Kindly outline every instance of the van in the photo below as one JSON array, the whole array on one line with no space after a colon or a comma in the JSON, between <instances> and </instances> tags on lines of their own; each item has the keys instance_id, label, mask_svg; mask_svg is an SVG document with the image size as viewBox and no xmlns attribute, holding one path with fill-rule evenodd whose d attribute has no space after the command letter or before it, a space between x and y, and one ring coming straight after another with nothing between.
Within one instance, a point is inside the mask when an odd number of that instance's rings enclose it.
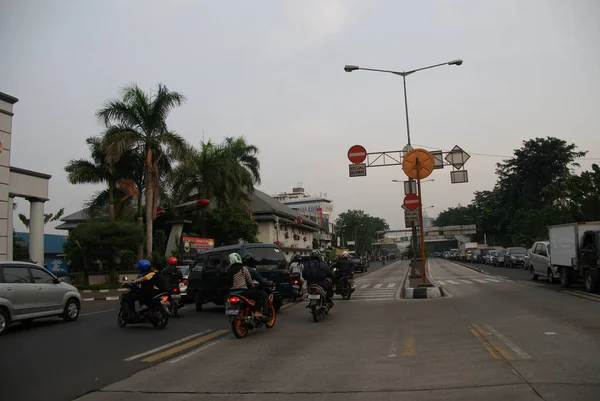
<instances>
[{"instance_id":1,"label":"van","mask_svg":"<svg viewBox=\"0 0 600 401\"><path fill-rule=\"evenodd\" d=\"M257 261L257 270L264 278L275 283L277 293L286 294L292 290L287 266L288 262L279 247L273 244L258 244L240 244L218 247L202 253L195 259L189 274L187 292L188 297L194 300L197 311L201 311L205 303L211 302L220 306L224 305L229 289L229 285L227 272L230 266L229 261L229 254L236 253L243 257L244 253L251 253ZM275 310L280 309L283 299L275 293Z\"/></svg>"}]
</instances>

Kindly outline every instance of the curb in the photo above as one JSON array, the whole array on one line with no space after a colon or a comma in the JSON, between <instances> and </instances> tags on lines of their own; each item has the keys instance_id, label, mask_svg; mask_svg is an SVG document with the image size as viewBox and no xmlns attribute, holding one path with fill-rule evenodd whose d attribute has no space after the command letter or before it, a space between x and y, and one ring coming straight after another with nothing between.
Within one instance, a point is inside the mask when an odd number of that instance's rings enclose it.
<instances>
[{"instance_id":1,"label":"curb","mask_svg":"<svg viewBox=\"0 0 600 401\"><path fill-rule=\"evenodd\" d=\"M487 275L491 275L490 273L483 270L467 264L462 262L451 260L447 260L453 263L463 267L468 268L479 273Z\"/></svg>"},{"instance_id":2,"label":"curb","mask_svg":"<svg viewBox=\"0 0 600 401\"><path fill-rule=\"evenodd\" d=\"M404 287L403 291L402 298L407 299L419 299L440 298L445 297L444 293L443 288L439 286L436 282L432 282L433 287L418 287L416 288L410 287L410 281L407 279L410 272L410 263L409 267L405 276L404 281ZM427 264L426 268L428 274L429 272L429 260L427 260Z\"/></svg>"},{"instance_id":3,"label":"curb","mask_svg":"<svg viewBox=\"0 0 600 401\"><path fill-rule=\"evenodd\" d=\"M78 292L83 293L89 294L92 293L107 293L111 291L124 292L128 291L127 290L126 288L117 288L119 289L115 289L109 290L110 289L98 290L82 290Z\"/></svg>"},{"instance_id":4,"label":"curb","mask_svg":"<svg viewBox=\"0 0 600 401\"><path fill-rule=\"evenodd\" d=\"M86 298L82 298L82 301L86 302L93 301L97 301L101 300L106 301L112 301L119 300L119 297L117 296L110 296L106 297L96 297Z\"/></svg>"}]
</instances>

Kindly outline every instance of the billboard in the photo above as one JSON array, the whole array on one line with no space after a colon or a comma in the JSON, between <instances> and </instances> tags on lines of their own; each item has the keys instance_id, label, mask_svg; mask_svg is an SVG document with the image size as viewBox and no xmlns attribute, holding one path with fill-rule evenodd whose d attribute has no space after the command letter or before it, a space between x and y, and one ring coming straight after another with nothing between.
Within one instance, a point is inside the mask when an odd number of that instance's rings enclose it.
<instances>
[{"instance_id":1,"label":"billboard","mask_svg":"<svg viewBox=\"0 0 600 401\"><path fill-rule=\"evenodd\" d=\"M196 237L182 236L181 238L180 245L181 259L194 259L196 255L200 253L214 248L214 239L210 238L200 238Z\"/></svg>"}]
</instances>

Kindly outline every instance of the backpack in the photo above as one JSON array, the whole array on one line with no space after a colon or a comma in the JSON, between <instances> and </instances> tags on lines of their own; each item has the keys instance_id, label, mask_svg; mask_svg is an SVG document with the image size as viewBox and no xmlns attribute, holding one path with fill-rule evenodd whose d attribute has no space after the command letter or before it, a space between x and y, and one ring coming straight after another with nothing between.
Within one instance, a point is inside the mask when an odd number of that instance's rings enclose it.
<instances>
[{"instance_id":1,"label":"backpack","mask_svg":"<svg viewBox=\"0 0 600 401\"><path fill-rule=\"evenodd\" d=\"M327 275L326 270L322 268L321 262L317 260L312 260L304 264L304 268L302 273L302 277L307 281L320 281L326 279Z\"/></svg>"}]
</instances>

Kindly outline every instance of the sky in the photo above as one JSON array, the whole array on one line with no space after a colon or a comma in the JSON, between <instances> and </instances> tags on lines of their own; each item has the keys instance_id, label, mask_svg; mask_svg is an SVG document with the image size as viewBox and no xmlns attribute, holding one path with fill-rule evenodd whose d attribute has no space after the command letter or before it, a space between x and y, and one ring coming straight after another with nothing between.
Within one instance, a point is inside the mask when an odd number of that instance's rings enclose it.
<instances>
[{"instance_id":1,"label":"sky","mask_svg":"<svg viewBox=\"0 0 600 401\"><path fill-rule=\"evenodd\" d=\"M404 71L463 58L463 66L446 66L416 73L406 78L412 144L445 151L457 144L472 156L465 166L470 178L467 184L450 184L450 167L435 171L423 185L423 202L430 217L449 207L469 204L475 191L491 189L496 181L494 165L530 138L552 136L562 138L590 152L581 165L585 170L600 159L600 2L593 0L487 0L421 1L389 0L218 1L0 0L0 91L19 98L14 110L11 157L12 166L51 174L49 202L44 205L47 213L64 207L66 215L81 209L99 187L68 184L64 167L69 160L90 157L84 138L101 134L103 128L93 114L107 99L117 97L122 86L135 83L149 91L160 82L187 96L187 103L171 112L167 125L192 143L242 135L260 149L262 183L258 189L271 194L290 190L300 181L310 194L326 193L333 201L336 214L355 208L386 219L393 230L405 228L402 208L403 186L391 181L407 179L399 166L367 168L367 177L348 178L347 150L358 143L371 152L399 150L407 144L401 76L363 71L344 72L344 65ZM30 214L27 200L17 199L18 213ZM52 228L57 224L47 224L46 233L62 233ZM15 230L25 230L15 214Z\"/></svg>"}]
</instances>

